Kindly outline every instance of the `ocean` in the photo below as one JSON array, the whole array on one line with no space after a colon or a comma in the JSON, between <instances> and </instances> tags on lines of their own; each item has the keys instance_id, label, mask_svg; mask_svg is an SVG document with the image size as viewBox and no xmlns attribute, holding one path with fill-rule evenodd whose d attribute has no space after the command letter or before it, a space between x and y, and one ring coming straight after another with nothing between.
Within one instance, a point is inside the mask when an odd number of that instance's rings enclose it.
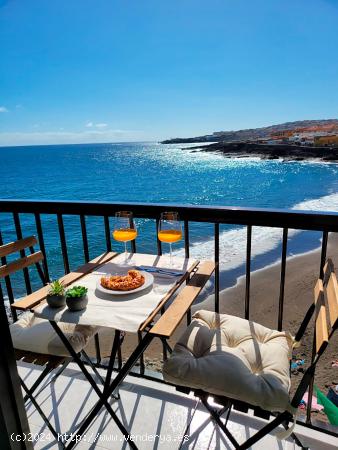
<instances>
[{"instance_id":1,"label":"ocean","mask_svg":"<svg viewBox=\"0 0 338 450\"><path fill-rule=\"evenodd\" d=\"M113 144L98 144L10 147L0 147L2 173L1 198L103 201L173 203L197 205L217 205L305 210L338 211L338 165L314 162L284 162L275 160L243 159L228 159L220 154L190 150L193 145L165 145L157 143L117 143ZM246 229L239 226L222 226L220 240L221 288L231 286L244 271ZM252 256L252 269L257 270L279 260L282 230L256 227L253 231ZM42 219L48 262L51 274L55 278L63 275L63 269L56 217L43 214ZM201 258L213 257L213 225L190 223L191 255ZM83 254L80 225L77 217L65 216L65 228L71 266L75 267L83 262ZM320 234L315 232L300 232L290 229L288 247L289 256L312 250L320 245ZM136 223L138 228L137 247L139 252L156 252L156 232L154 221L137 219ZM102 218L88 217L87 222L90 256L94 257L105 250L104 228ZM5 243L15 239L12 216L0 212L0 228ZM28 214L21 214L21 218L24 236L36 233L34 218ZM184 255L183 242L173 245L175 255ZM16 283L15 296L23 296L22 283ZM114 249L122 250L120 244L113 242Z\"/></svg>"}]
</instances>

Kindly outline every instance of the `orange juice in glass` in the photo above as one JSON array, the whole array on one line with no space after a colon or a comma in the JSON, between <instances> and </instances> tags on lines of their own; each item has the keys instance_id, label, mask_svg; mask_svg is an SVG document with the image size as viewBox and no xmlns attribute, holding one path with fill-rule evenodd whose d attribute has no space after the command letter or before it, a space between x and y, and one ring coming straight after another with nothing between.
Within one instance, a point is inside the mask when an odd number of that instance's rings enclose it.
<instances>
[{"instance_id":1,"label":"orange juice in glass","mask_svg":"<svg viewBox=\"0 0 338 450\"><path fill-rule=\"evenodd\" d=\"M119 242L124 242L125 250L125 258L124 263L127 263L128 256L127 251L127 242L134 240L137 236L137 230L133 220L133 216L132 212L128 211L120 211L115 214L115 220L114 229L112 234L114 239Z\"/></svg>"},{"instance_id":2,"label":"orange juice in glass","mask_svg":"<svg viewBox=\"0 0 338 450\"><path fill-rule=\"evenodd\" d=\"M182 237L182 231L178 230L160 230L158 233L158 237L161 242L170 243L178 242Z\"/></svg>"},{"instance_id":3,"label":"orange juice in glass","mask_svg":"<svg viewBox=\"0 0 338 450\"><path fill-rule=\"evenodd\" d=\"M123 242L127 242L133 240L137 237L137 231L136 229L128 228L126 229L117 229L113 231L113 237L116 241Z\"/></svg>"},{"instance_id":4,"label":"orange juice in glass","mask_svg":"<svg viewBox=\"0 0 338 450\"><path fill-rule=\"evenodd\" d=\"M180 222L179 223L178 213L174 212L165 212L161 214L158 229L158 239L162 242L169 243L170 249L170 266L174 265L173 264L172 259L172 243L180 241L182 238L182 230Z\"/></svg>"}]
</instances>

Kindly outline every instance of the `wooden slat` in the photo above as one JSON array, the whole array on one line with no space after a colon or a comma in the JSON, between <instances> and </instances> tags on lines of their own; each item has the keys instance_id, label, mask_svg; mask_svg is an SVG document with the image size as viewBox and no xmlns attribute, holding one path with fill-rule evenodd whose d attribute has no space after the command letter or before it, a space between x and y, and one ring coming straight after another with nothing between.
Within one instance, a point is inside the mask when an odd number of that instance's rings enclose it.
<instances>
[{"instance_id":1,"label":"wooden slat","mask_svg":"<svg viewBox=\"0 0 338 450\"><path fill-rule=\"evenodd\" d=\"M161 337L168 338L172 335L187 312L211 276L215 269L215 263L211 261L205 261L199 265L196 272L191 279L178 295L176 298L166 311L159 319L150 331L150 333Z\"/></svg>"},{"instance_id":2,"label":"wooden slat","mask_svg":"<svg viewBox=\"0 0 338 450\"><path fill-rule=\"evenodd\" d=\"M152 312L140 327L139 331L143 331L148 327L146 326L150 325L155 317L161 310L170 299L173 295L183 283L185 281L189 278L200 262L197 260L192 264L184 275L167 293L158 305Z\"/></svg>"},{"instance_id":3,"label":"wooden slat","mask_svg":"<svg viewBox=\"0 0 338 450\"><path fill-rule=\"evenodd\" d=\"M50 355L41 354L37 353L34 353L34 364L37 365L44 366L49 361Z\"/></svg>"},{"instance_id":4,"label":"wooden slat","mask_svg":"<svg viewBox=\"0 0 338 450\"><path fill-rule=\"evenodd\" d=\"M26 352L26 354L24 356L22 360L27 363L35 363L35 362L37 359L37 354L30 352Z\"/></svg>"},{"instance_id":5,"label":"wooden slat","mask_svg":"<svg viewBox=\"0 0 338 450\"><path fill-rule=\"evenodd\" d=\"M56 368L65 362L65 357L52 355L42 354L18 349L14 349L15 353L15 357L17 361L23 361L29 363L33 363L37 365L44 366L48 364L52 368Z\"/></svg>"},{"instance_id":6,"label":"wooden slat","mask_svg":"<svg viewBox=\"0 0 338 450\"><path fill-rule=\"evenodd\" d=\"M327 286L326 291L328 306L330 322L331 327L334 328L337 326L338 322L338 290L337 279L335 273L331 273Z\"/></svg>"},{"instance_id":7,"label":"wooden slat","mask_svg":"<svg viewBox=\"0 0 338 450\"><path fill-rule=\"evenodd\" d=\"M25 268L40 261L44 258L42 253L43 252L39 251L32 254L16 260L14 261L1 266L0 269L0 278L10 275L12 273Z\"/></svg>"},{"instance_id":8,"label":"wooden slat","mask_svg":"<svg viewBox=\"0 0 338 450\"><path fill-rule=\"evenodd\" d=\"M58 367L64 363L66 358L61 356L51 355L42 355L43 357L46 356L47 358L46 364L44 365L48 365L51 369L54 369ZM41 358L39 361L41 362Z\"/></svg>"},{"instance_id":9,"label":"wooden slat","mask_svg":"<svg viewBox=\"0 0 338 450\"><path fill-rule=\"evenodd\" d=\"M47 365L51 368L54 369L58 367L64 363L66 358L61 356L51 355L46 355L47 359L46 364Z\"/></svg>"},{"instance_id":10,"label":"wooden slat","mask_svg":"<svg viewBox=\"0 0 338 450\"><path fill-rule=\"evenodd\" d=\"M1 246L0 247L0 257L3 257L26 248L36 245L37 243L35 236L31 236L20 240L5 244Z\"/></svg>"},{"instance_id":11,"label":"wooden slat","mask_svg":"<svg viewBox=\"0 0 338 450\"><path fill-rule=\"evenodd\" d=\"M330 278L331 274L335 272L334 267L333 261L329 258L328 258L325 264L323 271L323 282L324 286L327 284Z\"/></svg>"},{"instance_id":12,"label":"wooden slat","mask_svg":"<svg viewBox=\"0 0 338 450\"><path fill-rule=\"evenodd\" d=\"M322 352L328 343L328 335L325 306L323 285L322 280L319 279L316 284L314 291L315 291L316 319L315 323L316 335L316 353L318 354Z\"/></svg>"},{"instance_id":13,"label":"wooden slat","mask_svg":"<svg viewBox=\"0 0 338 450\"><path fill-rule=\"evenodd\" d=\"M36 353L28 352L25 353L29 354L27 353L32 353L32 354L34 358L34 363L35 365L44 366L48 364L50 366L54 368L58 367L60 365L64 362L65 358L66 357L52 355Z\"/></svg>"},{"instance_id":14,"label":"wooden slat","mask_svg":"<svg viewBox=\"0 0 338 450\"><path fill-rule=\"evenodd\" d=\"M114 252L109 252L101 255L95 258L89 262L80 267L75 271L68 274L59 279L63 282L64 286L68 286L74 282L100 266L106 263L115 257L118 254ZM13 307L20 310L25 310L30 309L42 302L46 297L48 293L49 288L50 287L46 286L19 300L13 303L12 306Z\"/></svg>"}]
</instances>

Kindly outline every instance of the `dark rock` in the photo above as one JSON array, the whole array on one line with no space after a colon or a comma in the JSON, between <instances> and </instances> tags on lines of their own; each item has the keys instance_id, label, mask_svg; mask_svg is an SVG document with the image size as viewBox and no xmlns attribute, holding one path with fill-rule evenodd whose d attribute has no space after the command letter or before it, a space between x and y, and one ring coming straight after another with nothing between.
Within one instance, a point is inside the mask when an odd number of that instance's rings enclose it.
<instances>
[{"instance_id":1,"label":"dark rock","mask_svg":"<svg viewBox=\"0 0 338 450\"><path fill-rule=\"evenodd\" d=\"M323 161L337 161L338 159L338 155L336 154L330 154L328 155L324 157L323 156ZM335 150L338 151L338 149Z\"/></svg>"},{"instance_id":2,"label":"dark rock","mask_svg":"<svg viewBox=\"0 0 338 450\"><path fill-rule=\"evenodd\" d=\"M198 147L193 147L194 151L198 150L200 151L221 153L226 157L232 158L255 157L272 160L281 158L287 161L302 161L308 159L312 159L326 161L338 161L338 148L318 147L310 147L286 144L261 144L241 142L233 143L219 142L214 144L202 145ZM191 147L187 150L191 151Z\"/></svg>"}]
</instances>

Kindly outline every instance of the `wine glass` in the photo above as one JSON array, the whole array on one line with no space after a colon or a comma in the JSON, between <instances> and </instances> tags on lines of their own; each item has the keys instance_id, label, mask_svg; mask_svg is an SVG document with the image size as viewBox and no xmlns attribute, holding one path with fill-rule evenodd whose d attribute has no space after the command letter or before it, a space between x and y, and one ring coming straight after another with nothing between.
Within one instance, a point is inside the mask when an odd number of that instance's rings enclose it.
<instances>
[{"instance_id":1,"label":"wine glass","mask_svg":"<svg viewBox=\"0 0 338 450\"><path fill-rule=\"evenodd\" d=\"M178 212L165 212L161 214L158 229L158 239L162 242L169 243L170 249L170 266L172 267L173 263L172 258L172 243L177 242L182 239L182 230L181 225L179 221Z\"/></svg>"},{"instance_id":2,"label":"wine glass","mask_svg":"<svg viewBox=\"0 0 338 450\"><path fill-rule=\"evenodd\" d=\"M125 255L124 264L127 264L128 255L127 250L127 242L133 240L137 237L137 230L133 220L133 213L129 211L120 211L115 213L115 218L114 229L112 234L114 239L120 242L124 242L125 251Z\"/></svg>"}]
</instances>

